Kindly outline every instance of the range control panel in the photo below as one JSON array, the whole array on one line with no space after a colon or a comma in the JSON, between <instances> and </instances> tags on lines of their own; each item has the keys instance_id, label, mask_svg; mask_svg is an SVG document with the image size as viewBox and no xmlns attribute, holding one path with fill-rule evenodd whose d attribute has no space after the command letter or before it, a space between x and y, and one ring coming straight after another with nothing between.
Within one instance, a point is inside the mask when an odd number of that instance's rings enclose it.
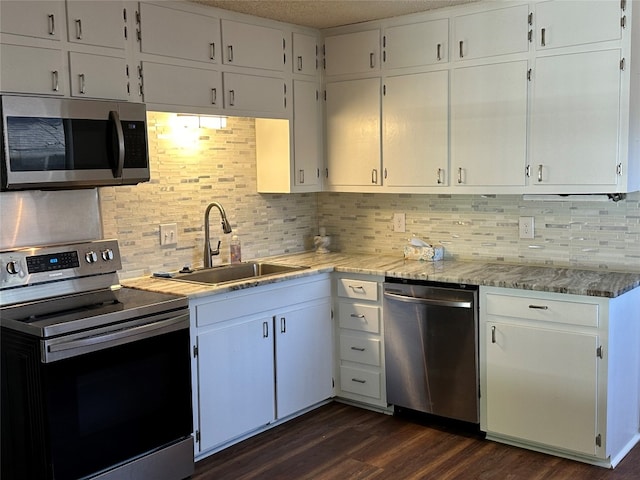
<instances>
[{"instance_id":1,"label":"range control panel","mask_svg":"<svg viewBox=\"0 0 640 480\"><path fill-rule=\"evenodd\" d=\"M117 240L100 240L60 245L25 248L0 252L0 290L5 289L54 281L72 279L116 272L122 268L120 254Z\"/></svg>"}]
</instances>

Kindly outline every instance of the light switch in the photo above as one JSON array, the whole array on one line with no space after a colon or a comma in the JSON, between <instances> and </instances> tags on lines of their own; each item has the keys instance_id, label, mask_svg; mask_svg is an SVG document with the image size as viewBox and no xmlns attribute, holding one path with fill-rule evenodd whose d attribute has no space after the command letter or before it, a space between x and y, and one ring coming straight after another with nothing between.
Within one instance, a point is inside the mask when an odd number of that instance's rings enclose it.
<instances>
[{"instance_id":1,"label":"light switch","mask_svg":"<svg viewBox=\"0 0 640 480\"><path fill-rule=\"evenodd\" d=\"M177 223L173 223L169 224L160 224L160 246L172 245L176 245L178 240L177 239Z\"/></svg>"}]
</instances>

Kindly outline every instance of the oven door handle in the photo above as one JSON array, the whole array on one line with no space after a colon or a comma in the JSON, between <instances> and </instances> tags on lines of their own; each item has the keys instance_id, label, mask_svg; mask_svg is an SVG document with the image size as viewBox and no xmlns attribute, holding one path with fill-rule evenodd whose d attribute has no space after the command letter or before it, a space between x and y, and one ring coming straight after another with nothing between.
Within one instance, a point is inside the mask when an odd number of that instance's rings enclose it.
<instances>
[{"instance_id":1,"label":"oven door handle","mask_svg":"<svg viewBox=\"0 0 640 480\"><path fill-rule=\"evenodd\" d=\"M459 308L464 308L468 309L472 308L472 302L462 301L441 300L432 298L422 298L409 296L386 292L384 292L384 296L391 299L408 303L416 303L426 305Z\"/></svg>"},{"instance_id":2,"label":"oven door handle","mask_svg":"<svg viewBox=\"0 0 640 480\"><path fill-rule=\"evenodd\" d=\"M189 322L189 313L162 320L107 333L94 335L59 343L46 345L45 357L45 363L50 362L112 347L186 328L188 328Z\"/></svg>"}]
</instances>

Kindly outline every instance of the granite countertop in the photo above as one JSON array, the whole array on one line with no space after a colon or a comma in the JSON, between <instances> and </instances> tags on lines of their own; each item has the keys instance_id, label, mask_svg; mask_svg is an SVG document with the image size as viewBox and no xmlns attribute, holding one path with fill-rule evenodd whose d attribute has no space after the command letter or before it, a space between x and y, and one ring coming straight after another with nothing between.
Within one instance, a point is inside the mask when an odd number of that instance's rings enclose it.
<instances>
[{"instance_id":1,"label":"granite countertop","mask_svg":"<svg viewBox=\"0 0 640 480\"><path fill-rule=\"evenodd\" d=\"M581 269L549 267L469 261L446 260L435 262L426 262L379 255L305 252L261 259L274 263L310 267L304 270L257 279L253 279L219 285L205 285L152 277L140 277L120 281L123 286L167 293L177 294L195 298L280 282L287 280L334 271L338 272L385 276L417 280L426 280L450 283L483 285L580 295L614 298L640 286L640 273L628 273Z\"/></svg>"}]
</instances>

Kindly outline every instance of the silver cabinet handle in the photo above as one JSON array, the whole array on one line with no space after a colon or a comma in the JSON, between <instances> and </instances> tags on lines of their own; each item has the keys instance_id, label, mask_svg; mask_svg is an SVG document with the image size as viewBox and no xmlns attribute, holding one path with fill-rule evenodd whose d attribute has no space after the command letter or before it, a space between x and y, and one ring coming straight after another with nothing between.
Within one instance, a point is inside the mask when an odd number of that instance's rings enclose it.
<instances>
[{"instance_id":1,"label":"silver cabinet handle","mask_svg":"<svg viewBox=\"0 0 640 480\"><path fill-rule=\"evenodd\" d=\"M541 31L541 46L546 46L546 28L542 28Z\"/></svg>"},{"instance_id":2,"label":"silver cabinet handle","mask_svg":"<svg viewBox=\"0 0 640 480\"><path fill-rule=\"evenodd\" d=\"M216 105L217 101L217 88L211 88L211 103L212 105Z\"/></svg>"},{"instance_id":3,"label":"silver cabinet handle","mask_svg":"<svg viewBox=\"0 0 640 480\"><path fill-rule=\"evenodd\" d=\"M350 346L351 350L362 352L366 351L364 347L360 347Z\"/></svg>"},{"instance_id":4,"label":"silver cabinet handle","mask_svg":"<svg viewBox=\"0 0 640 480\"><path fill-rule=\"evenodd\" d=\"M299 171L299 182L302 184L304 184L304 171L305 170L301 169Z\"/></svg>"},{"instance_id":5,"label":"silver cabinet handle","mask_svg":"<svg viewBox=\"0 0 640 480\"><path fill-rule=\"evenodd\" d=\"M437 59L439 62L442 58L441 53L441 48L442 46L439 42L437 45Z\"/></svg>"},{"instance_id":6,"label":"silver cabinet handle","mask_svg":"<svg viewBox=\"0 0 640 480\"><path fill-rule=\"evenodd\" d=\"M81 19L77 19L75 20L76 32L76 39L82 39L82 28Z\"/></svg>"},{"instance_id":7,"label":"silver cabinet handle","mask_svg":"<svg viewBox=\"0 0 640 480\"><path fill-rule=\"evenodd\" d=\"M232 45L228 45L228 61L229 63L233 62L233 47Z\"/></svg>"},{"instance_id":8,"label":"silver cabinet handle","mask_svg":"<svg viewBox=\"0 0 640 480\"><path fill-rule=\"evenodd\" d=\"M263 324L263 338L268 338L269 334L268 322L264 321Z\"/></svg>"},{"instance_id":9,"label":"silver cabinet handle","mask_svg":"<svg viewBox=\"0 0 640 480\"><path fill-rule=\"evenodd\" d=\"M349 288L353 290L351 291L357 292L355 291L363 293L365 292L365 290L363 286L359 286L349 285Z\"/></svg>"},{"instance_id":10,"label":"silver cabinet handle","mask_svg":"<svg viewBox=\"0 0 640 480\"><path fill-rule=\"evenodd\" d=\"M55 35L55 18L54 14L50 14L48 15L49 25L49 35Z\"/></svg>"},{"instance_id":11,"label":"silver cabinet handle","mask_svg":"<svg viewBox=\"0 0 640 480\"><path fill-rule=\"evenodd\" d=\"M542 305L530 305L527 307L531 309L548 310L548 306Z\"/></svg>"},{"instance_id":12,"label":"silver cabinet handle","mask_svg":"<svg viewBox=\"0 0 640 480\"><path fill-rule=\"evenodd\" d=\"M366 382L366 380L356 378L352 378L352 381L358 383L365 384Z\"/></svg>"},{"instance_id":13,"label":"silver cabinet handle","mask_svg":"<svg viewBox=\"0 0 640 480\"><path fill-rule=\"evenodd\" d=\"M458 169L458 178L457 180L458 184L462 184L463 182L463 169L464 168L460 167Z\"/></svg>"},{"instance_id":14,"label":"silver cabinet handle","mask_svg":"<svg viewBox=\"0 0 640 480\"><path fill-rule=\"evenodd\" d=\"M349 316L353 318L358 318L362 319L366 318L364 314L357 314L353 313Z\"/></svg>"},{"instance_id":15,"label":"silver cabinet handle","mask_svg":"<svg viewBox=\"0 0 640 480\"><path fill-rule=\"evenodd\" d=\"M378 174L377 169L372 169L372 173L371 177L373 185L378 183Z\"/></svg>"},{"instance_id":16,"label":"silver cabinet handle","mask_svg":"<svg viewBox=\"0 0 640 480\"><path fill-rule=\"evenodd\" d=\"M538 182L542 182L543 180L543 166L541 163L538 167Z\"/></svg>"},{"instance_id":17,"label":"silver cabinet handle","mask_svg":"<svg viewBox=\"0 0 640 480\"><path fill-rule=\"evenodd\" d=\"M439 184L443 184L443 180L442 176L443 172L443 169L439 168L438 167L437 174L437 183Z\"/></svg>"},{"instance_id":18,"label":"silver cabinet handle","mask_svg":"<svg viewBox=\"0 0 640 480\"><path fill-rule=\"evenodd\" d=\"M57 70L53 70L55 71L52 71L52 90L56 92L59 91L59 75Z\"/></svg>"},{"instance_id":19,"label":"silver cabinet handle","mask_svg":"<svg viewBox=\"0 0 640 480\"><path fill-rule=\"evenodd\" d=\"M375 68L375 55L374 53L370 53L370 68Z\"/></svg>"},{"instance_id":20,"label":"silver cabinet handle","mask_svg":"<svg viewBox=\"0 0 640 480\"><path fill-rule=\"evenodd\" d=\"M83 94L87 93L85 91L85 74L79 74L79 93Z\"/></svg>"},{"instance_id":21,"label":"silver cabinet handle","mask_svg":"<svg viewBox=\"0 0 640 480\"><path fill-rule=\"evenodd\" d=\"M464 57L463 52L463 43L465 43L461 40L460 42L459 40L459 57L462 58Z\"/></svg>"},{"instance_id":22,"label":"silver cabinet handle","mask_svg":"<svg viewBox=\"0 0 640 480\"><path fill-rule=\"evenodd\" d=\"M234 106L235 104L235 91L233 90L229 90L229 104L230 106Z\"/></svg>"},{"instance_id":23,"label":"silver cabinet handle","mask_svg":"<svg viewBox=\"0 0 640 480\"><path fill-rule=\"evenodd\" d=\"M497 327L493 326L491 328L491 339L492 343L496 344L496 328Z\"/></svg>"},{"instance_id":24,"label":"silver cabinet handle","mask_svg":"<svg viewBox=\"0 0 640 480\"><path fill-rule=\"evenodd\" d=\"M285 317L281 317L280 322L280 332L282 333L286 333L286 319Z\"/></svg>"},{"instance_id":25,"label":"silver cabinet handle","mask_svg":"<svg viewBox=\"0 0 640 480\"><path fill-rule=\"evenodd\" d=\"M210 58L211 60L215 60L215 43L213 42L211 43L210 44Z\"/></svg>"},{"instance_id":26,"label":"silver cabinet handle","mask_svg":"<svg viewBox=\"0 0 640 480\"><path fill-rule=\"evenodd\" d=\"M303 69L303 60L302 56L298 56L297 59L297 67L298 71L302 71Z\"/></svg>"}]
</instances>

